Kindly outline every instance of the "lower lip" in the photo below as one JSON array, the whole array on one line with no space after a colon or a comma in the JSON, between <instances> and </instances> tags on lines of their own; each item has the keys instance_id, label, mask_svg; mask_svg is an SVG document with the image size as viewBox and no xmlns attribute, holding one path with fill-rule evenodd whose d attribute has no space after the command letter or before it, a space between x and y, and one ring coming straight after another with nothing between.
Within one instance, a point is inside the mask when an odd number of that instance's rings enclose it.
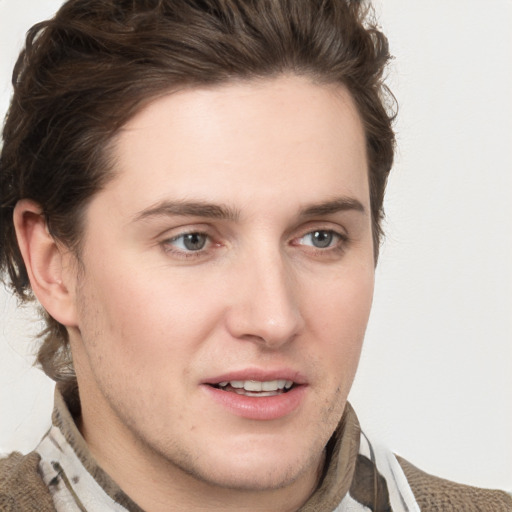
<instances>
[{"instance_id":1,"label":"lower lip","mask_svg":"<svg viewBox=\"0 0 512 512\"><path fill-rule=\"evenodd\" d=\"M259 397L251 397L219 389L208 385L204 385L205 390L209 393L210 397L232 413L240 417L255 420L273 420L285 417L295 411L300 405L304 398L307 386L303 385L294 387L290 391L273 396Z\"/></svg>"}]
</instances>

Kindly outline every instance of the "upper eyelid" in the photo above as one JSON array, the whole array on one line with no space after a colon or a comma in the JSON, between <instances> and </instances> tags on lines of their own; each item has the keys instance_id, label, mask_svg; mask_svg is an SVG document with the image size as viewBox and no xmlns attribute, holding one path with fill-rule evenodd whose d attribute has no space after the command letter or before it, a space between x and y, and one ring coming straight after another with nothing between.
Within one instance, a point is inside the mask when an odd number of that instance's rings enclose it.
<instances>
[{"instance_id":1,"label":"upper eyelid","mask_svg":"<svg viewBox=\"0 0 512 512\"><path fill-rule=\"evenodd\" d=\"M162 230L154 238L163 241L172 239L189 234L195 234L195 233L213 237L212 230L211 226L206 225L201 223L196 226L185 224L180 226L176 226Z\"/></svg>"},{"instance_id":2,"label":"upper eyelid","mask_svg":"<svg viewBox=\"0 0 512 512\"><path fill-rule=\"evenodd\" d=\"M199 228L189 228L181 230L178 228L174 228L168 229L157 235L157 238L162 238L162 241L177 239L177 238L191 234L198 234L206 236L212 240L216 235L212 233L213 229L206 229L197 227ZM347 238L348 236L346 230L340 227L339 228L330 226L320 226L308 226L298 230L298 234L294 234L291 236L286 236L286 238L297 239L295 238L300 238L317 231L329 231L343 238ZM171 231L175 231L176 229L180 230L176 233L168 233Z\"/></svg>"},{"instance_id":3,"label":"upper eyelid","mask_svg":"<svg viewBox=\"0 0 512 512\"><path fill-rule=\"evenodd\" d=\"M296 238L301 238L307 236L307 235L311 235L317 232L328 232L340 237L341 238L346 238L347 236L346 234L334 229L317 228L319 229L308 230L298 237Z\"/></svg>"},{"instance_id":4,"label":"upper eyelid","mask_svg":"<svg viewBox=\"0 0 512 512\"><path fill-rule=\"evenodd\" d=\"M166 240L173 240L189 235L195 234L205 236L209 238L211 238L210 234L203 231L197 230L190 230L179 233L166 237Z\"/></svg>"},{"instance_id":5,"label":"upper eyelid","mask_svg":"<svg viewBox=\"0 0 512 512\"><path fill-rule=\"evenodd\" d=\"M316 231L329 231L334 233L345 239L349 238L348 237L348 233L346 229L338 224L333 225L333 223L329 221L313 221L308 223L308 225L302 227L295 231L299 233L298 235L294 235L290 238L295 239L300 238Z\"/></svg>"},{"instance_id":6,"label":"upper eyelid","mask_svg":"<svg viewBox=\"0 0 512 512\"><path fill-rule=\"evenodd\" d=\"M204 246L200 248L195 250L184 248L174 246L176 251L181 251L187 253L189 252L194 253L201 253L207 251L210 245L213 243L211 238L208 234L197 232L190 232L186 233L180 234L165 240L164 243L169 245L173 245L176 241L181 239L182 244L185 244L185 237L189 235L196 235L203 236L206 238Z\"/></svg>"},{"instance_id":7,"label":"upper eyelid","mask_svg":"<svg viewBox=\"0 0 512 512\"><path fill-rule=\"evenodd\" d=\"M192 224L185 224L168 228L159 232L155 237L161 243L175 239L190 234L198 234L206 236L212 241L215 239L231 239L237 236L232 232L228 235L223 235L217 227L213 226L209 223L197 223L196 225ZM345 227L333 222L329 220L313 220L289 230L287 235L285 232L282 239L292 241L305 236L316 231L330 231L344 239L349 239L348 231Z\"/></svg>"},{"instance_id":8,"label":"upper eyelid","mask_svg":"<svg viewBox=\"0 0 512 512\"><path fill-rule=\"evenodd\" d=\"M158 244L164 252L174 258L186 261L191 261L198 258L201 262L206 257L211 255L212 246L215 245L210 235L193 230L191 231L185 231L176 235L163 238ZM194 250L178 247L173 243L176 240L189 234L201 234L207 237L208 239L204 247L200 249Z\"/></svg>"},{"instance_id":9,"label":"upper eyelid","mask_svg":"<svg viewBox=\"0 0 512 512\"><path fill-rule=\"evenodd\" d=\"M313 230L309 230L305 232L301 235L293 238L292 241L292 245L300 245L295 243L298 240L300 240L307 236L319 231L332 232L339 240L334 245L329 247L324 248L320 249L326 251L332 249L338 244L346 244L349 240L348 236L333 229L315 229Z\"/></svg>"},{"instance_id":10,"label":"upper eyelid","mask_svg":"<svg viewBox=\"0 0 512 512\"><path fill-rule=\"evenodd\" d=\"M207 237L207 244L213 244L213 237L209 234L199 230L195 231L191 231L185 231L181 233L163 238L161 242L163 244L170 244L175 241L188 235L195 234ZM207 249L202 249L195 252L199 252ZM176 250L182 250L181 248Z\"/></svg>"}]
</instances>

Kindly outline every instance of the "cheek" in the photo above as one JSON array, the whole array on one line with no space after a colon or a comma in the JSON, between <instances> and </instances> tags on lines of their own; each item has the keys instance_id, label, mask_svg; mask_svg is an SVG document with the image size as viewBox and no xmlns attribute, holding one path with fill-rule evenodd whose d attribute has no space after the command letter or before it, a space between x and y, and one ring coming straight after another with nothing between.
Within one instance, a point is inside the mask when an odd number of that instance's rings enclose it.
<instances>
[{"instance_id":1,"label":"cheek","mask_svg":"<svg viewBox=\"0 0 512 512\"><path fill-rule=\"evenodd\" d=\"M313 339L322 340L324 355L328 365L334 369L331 375L351 381L357 367L372 304L374 281L373 266L367 268L357 269L332 278L321 294L317 291L309 294L308 322L311 327Z\"/></svg>"},{"instance_id":2,"label":"cheek","mask_svg":"<svg viewBox=\"0 0 512 512\"><path fill-rule=\"evenodd\" d=\"M117 269L107 273L99 269L85 277L86 282L94 283L94 288L85 286L80 301L81 305L82 335L91 343L98 344L97 340L101 338L101 347L97 347L103 353L110 352L112 357L118 358L133 367L168 367L169 361L175 361L192 351L205 339L214 328L220 314L219 300L206 290L197 288L191 280L178 276L169 276L165 269L144 270L139 267L138 271L123 271L127 266L119 265Z\"/></svg>"},{"instance_id":3,"label":"cheek","mask_svg":"<svg viewBox=\"0 0 512 512\"><path fill-rule=\"evenodd\" d=\"M324 280L322 287L312 287L308 292L311 315L326 329L332 332L333 336L337 331L341 336L345 336L349 339L358 339L363 338L370 312L373 298L374 282L374 274L372 266L349 268L331 276L329 280Z\"/></svg>"}]
</instances>

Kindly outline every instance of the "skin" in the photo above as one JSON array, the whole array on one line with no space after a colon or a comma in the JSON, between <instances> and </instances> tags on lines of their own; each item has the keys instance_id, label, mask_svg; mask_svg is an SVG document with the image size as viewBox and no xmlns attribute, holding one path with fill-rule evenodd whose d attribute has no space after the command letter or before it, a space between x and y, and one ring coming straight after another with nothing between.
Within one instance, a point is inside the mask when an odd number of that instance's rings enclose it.
<instances>
[{"instance_id":1,"label":"skin","mask_svg":"<svg viewBox=\"0 0 512 512\"><path fill-rule=\"evenodd\" d=\"M98 462L144 510L296 510L313 493L323 461L323 448L340 420L357 366L372 301L374 267L365 140L362 125L351 97L342 86L315 84L303 77L283 76L272 79L182 90L153 101L126 124L113 143L116 176L91 200L87 214L81 262L44 236L36 206L26 202L17 207L18 228L26 259L34 261L34 290L47 310L68 328L83 408L79 427ZM232 371L289 370L301 378L304 389L297 407L278 419L258 420L241 417L217 403L205 389L204 382ZM199 232L205 244L201 250L189 250L182 235ZM51 300L36 282L52 283ZM328 246L316 248L315 231ZM213 216L204 204L224 208ZM183 204L192 202L202 207L183 211ZM329 203L330 208L310 208Z\"/></svg>"}]
</instances>

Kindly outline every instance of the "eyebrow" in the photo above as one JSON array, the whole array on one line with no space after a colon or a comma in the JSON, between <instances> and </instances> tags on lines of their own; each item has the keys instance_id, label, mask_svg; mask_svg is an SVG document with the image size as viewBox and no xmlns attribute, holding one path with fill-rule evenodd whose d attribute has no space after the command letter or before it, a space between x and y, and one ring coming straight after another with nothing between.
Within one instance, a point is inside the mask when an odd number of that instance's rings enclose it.
<instances>
[{"instance_id":1,"label":"eyebrow","mask_svg":"<svg viewBox=\"0 0 512 512\"><path fill-rule=\"evenodd\" d=\"M208 218L235 221L239 219L240 212L226 205L197 201L172 201L166 200L141 211L135 215L135 221L143 220L152 217L177 216L191 216Z\"/></svg>"},{"instance_id":2,"label":"eyebrow","mask_svg":"<svg viewBox=\"0 0 512 512\"><path fill-rule=\"evenodd\" d=\"M226 205L199 201L175 201L165 200L137 213L134 220L137 221L144 220L153 217L178 216L190 216L233 221L237 221L240 217L240 212ZM309 217L333 214L338 212L351 210L357 212L366 213L365 208L361 202L354 198L346 197L336 198L336 199L303 207L299 213L299 217Z\"/></svg>"},{"instance_id":3,"label":"eyebrow","mask_svg":"<svg viewBox=\"0 0 512 512\"><path fill-rule=\"evenodd\" d=\"M360 201L354 198L348 197L341 197L329 201L310 205L303 208L300 213L300 217L308 217L326 215L332 214L343 211L348 211L350 210L366 214L366 209Z\"/></svg>"}]
</instances>

